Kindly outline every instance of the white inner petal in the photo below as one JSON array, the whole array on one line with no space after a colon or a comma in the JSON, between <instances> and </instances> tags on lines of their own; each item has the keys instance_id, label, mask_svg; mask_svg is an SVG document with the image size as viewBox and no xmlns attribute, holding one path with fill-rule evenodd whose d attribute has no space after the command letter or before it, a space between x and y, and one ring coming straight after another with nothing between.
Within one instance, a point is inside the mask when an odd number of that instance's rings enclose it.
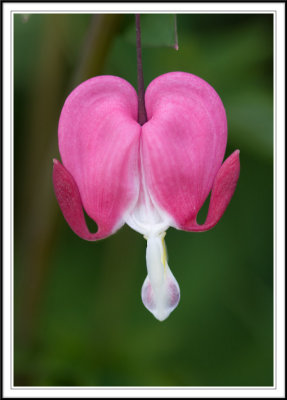
<instances>
[{"instance_id":1,"label":"white inner petal","mask_svg":"<svg viewBox=\"0 0 287 400\"><path fill-rule=\"evenodd\" d=\"M171 218L167 215L158 207L153 203L149 194L144 194L141 192L137 203L134 209L130 213L125 216L125 222L133 229L138 232L147 237L151 235L154 235L162 233L167 230L169 226L173 225Z\"/></svg>"},{"instance_id":2,"label":"white inner petal","mask_svg":"<svg viewBox=\"0 0 287 400\"><path fill-rule=\"evenodd\" d=\"M124 218L125 221L131 228L147 237L151 235L161 234L167 230L169 226L176 226L172 218L163 210L156 203L153 199L147 187L143 164L142 157L142 151L140 147L140 161L139 192L139 196L136 203L135 207L126 214Z\"/></svg>"},{"instance_id":3,"label":"white inner petal","mask_svg":"<svg viewBox=\"0 0 287 400\"><path fill-rule=\"evenodd\" d=\"M180 291L179 286L170 269L167 263L166 247L164 241L164 234L160 235L147 237L147 245L146 258L148 275L144 282L142 289L142 300L145 306L157 319L161 321L165 320L178 304L180 297Z\"/></svg>"},{"instance_id":4,"label":"white inner petal","mask_svg":"<svg viewBox=\"0 0 287 400\"><path fill-rule=\"evenodd\" d=\"M133 229L143 235L147 239L146 261L148 274L143 284L141 294L144 305L158 320L162 321L168 317L178 304L180 297L180 291L179 286L170 269L167 263L167 257L164 239L165 233L169 226L176 226L172 218L163 210L159 207L153 199L148 189L144 172L141 149L140 156L141 161L139 181L139 196L133 209L128 211L124 218L125 222Z\"/></svg>"}]
</instances>

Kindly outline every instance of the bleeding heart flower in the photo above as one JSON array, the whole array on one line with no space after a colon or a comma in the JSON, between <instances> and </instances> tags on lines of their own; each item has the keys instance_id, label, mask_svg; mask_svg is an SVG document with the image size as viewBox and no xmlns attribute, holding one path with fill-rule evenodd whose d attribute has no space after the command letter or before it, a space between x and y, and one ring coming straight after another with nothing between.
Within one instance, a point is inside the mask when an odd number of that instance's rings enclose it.
<instances>
[{"instance_id":1,"label":"bleeding heart flower","mask_svg":"<svg viewBox=\"0 0 287 400\"><path fill-rule=\"evenodd\" d=\"M59 147L63 165L54 159L53 179L56 197L65 218L73 231L82 238L88 240L102 239L114 233L126 223L146 238L147 242L146 258L148 274L142 288L142 301L158 320L164 320L177 305L180 297L179 286L168 266L164 237L168 227L189 231L204 231L213 227L222 216L234 192L239 175L239 150L234 151L222 164L227 142L227 124L225 111L219 96L209 84L200 78L189 73L173 72L160 76L150 83L144 95L148 121L142 126L137 122L138 102L136 90L126 81L115 76L97 76L79 85L67 98L62 111L59 124ZM195 217L212 189L209 208L205 224L198 225ZM97 233L90 233L86 225L83 209L98 225Z\"/></svg>"}]
</instances>

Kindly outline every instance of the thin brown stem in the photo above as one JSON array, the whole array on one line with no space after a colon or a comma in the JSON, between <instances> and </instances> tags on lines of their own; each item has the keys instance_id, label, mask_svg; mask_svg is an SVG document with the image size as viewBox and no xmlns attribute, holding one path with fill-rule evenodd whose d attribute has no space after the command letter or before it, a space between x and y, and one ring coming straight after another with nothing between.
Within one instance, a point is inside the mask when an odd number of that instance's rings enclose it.
<instances>
[{"instance_id":1,"label":"thin brown stem","mask_svg":"<svg viewBox=\"0 0 287 400\"><path fill-rule=\"evenodd\" d=\"M141 40L140 17L139 13L135 15L136 25L136 38L137 60L137 64L138 86L138 121L140 125L143 125L147 120L147 116L145 106L145 98L144 100L145 93L143 73L142 63Z\"/></svg>"}]
</instances>

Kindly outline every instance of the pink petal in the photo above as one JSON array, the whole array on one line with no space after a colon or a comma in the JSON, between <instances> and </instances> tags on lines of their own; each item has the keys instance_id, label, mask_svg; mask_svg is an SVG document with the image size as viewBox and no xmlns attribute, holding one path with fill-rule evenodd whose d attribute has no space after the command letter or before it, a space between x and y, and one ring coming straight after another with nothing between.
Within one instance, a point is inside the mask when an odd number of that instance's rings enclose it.
<instances>
[{"instance_id":1,"label":"pink petal","mask_svg":"<svg viewBox=\"0 0 287 400\"><path fill-rule=\"evenodd\" d=\"M207 217L205 223L202 225L198 225L195 219L189 223L182 227L182 229L192 231L204 231L210 229L215 226L222 216L232 197L234 193L237 183L239 176L240 171L239 150L236 150L227 158L219 170L215 179L210 199L210 203Z\"/></svg>"},{"instance_id":2,"label":"pink petal","mask_svg":"<svg viewBox=\"0 0 287 400\"><path fill-rule=\"evenodd\" d=\"M142 148L144 172L150 192L155 201L168 213L172 216L177 227L185 226L187 222L194 219L209 193L224 156L227 138L227 124L225 111L219 96L209 84L200 78L191 74L182 72L174 72L157 77L147 88L145 97L148 121L142 128Z\"/></svg>"},{"instance_id":3,"label":"pink petal","mask_svg":"<svg viewBox=\"0 0 287 400\"><path fill-rule=\"evenodd\" d=\"M137 122L137 95L135 89L127 82L121 78L110 76L100 76L88 80L77 87L67 98L62 111L59 124L59 147L63 164L75 181L79 191L83 206L88 215L99 225L99 232L114 232L124 224L124 215L135 203L138 196L139 140L141 128Z\"/></svg>"},{"instance_id":4,"label":"pink petal","mask_svg":"<svg viewBox=\"0 0 287 400\"><path fill-rule=\"evenodd\" d=\"M108 236L109 232L103 232L99 231L96 233L90 233L87 227L83 211L81 197L76 183L72 176L58 160L54 159L53 176L53 183L56 197L63 214L67 222L71 228L77 235L86 240L96 240Z\"/></svg>"}]
</instances>

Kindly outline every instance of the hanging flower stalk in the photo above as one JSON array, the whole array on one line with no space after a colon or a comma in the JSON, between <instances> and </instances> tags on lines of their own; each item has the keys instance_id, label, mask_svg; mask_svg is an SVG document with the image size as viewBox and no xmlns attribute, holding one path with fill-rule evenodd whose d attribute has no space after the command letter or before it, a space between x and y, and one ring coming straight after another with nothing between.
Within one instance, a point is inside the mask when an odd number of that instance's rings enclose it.
<instances>
[{"instance_id":1,"label":"hanging flower stalk","mask_svg":"<svg viewBox=\"0 0 287 400\"><path fill-rule=\"evenodd\" d=\"M172 72L160 76L149 84L144 95L142 72L139 72L139 96L131 85L123 79L115 76L100 76L89 79L75 88L65 101L59 121L59 146L62 163L54 159L53 179L56 198L67 222L73 231L83 239L93 241L106 238L121 228L125 223L144 236L147 241L146 257L147 275L142 288L142 299L145 306L158 320L165 320L178 304L180 297L179 286L168 265L164 237L169 227L192 232L206 231L215 226L222 216L235 190L240 171L239 150L235 151L223 162L227 141L227 123L224 107L217 93L207 82L192 74L183 72ZM209 208L205 224L199 225L196 220L197 214L211 191ZM83 210L98 224L98 231L91 234L86 224ZM137 42L138 50L141 43Z\"/></svg>"}]
</instances>

